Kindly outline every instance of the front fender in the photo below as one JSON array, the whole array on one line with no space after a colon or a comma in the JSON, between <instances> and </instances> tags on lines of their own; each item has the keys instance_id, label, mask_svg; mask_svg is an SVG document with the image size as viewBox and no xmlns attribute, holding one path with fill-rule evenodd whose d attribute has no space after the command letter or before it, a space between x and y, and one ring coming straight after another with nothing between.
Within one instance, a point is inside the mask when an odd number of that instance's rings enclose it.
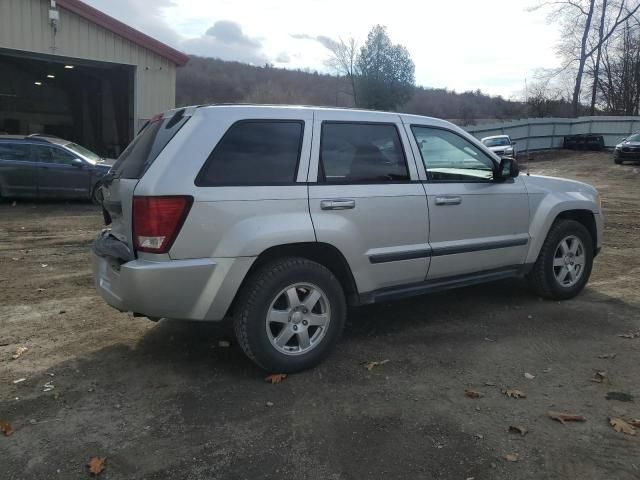
<instances>
[{"instance_id":1,"label":"front fender","mask_svg":"<svg viewBox=\"0 0 640 480\"><path fill-rule=\"evenodd\" d=\"M530 195L530 200L531 220L529 229L529 233L531 238L529 251L526 259L526 263L535 263L543 244L552 225L555 220L561 213L575 210L590 211L596 218L596 222L598 233L597 246L600 246L601 227L600 216L595 202L593 196L586 192L557 192L545 194L534 195Z\"/></svg>"}]
</instances>

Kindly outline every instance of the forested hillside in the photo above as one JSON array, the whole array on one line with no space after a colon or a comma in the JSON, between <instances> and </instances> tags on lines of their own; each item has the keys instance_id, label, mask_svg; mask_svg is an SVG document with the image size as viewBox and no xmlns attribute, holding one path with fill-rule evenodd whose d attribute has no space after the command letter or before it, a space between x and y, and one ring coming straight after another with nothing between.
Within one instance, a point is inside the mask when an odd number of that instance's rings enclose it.
<instances>
[{"instance_id":1,"label":"forested hillside","mask_svg":"<svg viewBox=\"0 0 640 480\"><path fill-rule=\"evenodd\" d=\"M353 103L350 86L346 78L312 72L281 69L268 66L258 67L246 64L192 56L186 66L178 69L176 98L178 106L208 103L243 103L300 104L351 107ZM456 120L464 124L470 124L479 119L500 119L526 116L526 107L524 103L508 101L500 97L491 97L478 91L461 93L447 90L416 87L412 97L399 111Z\"/></svg>"}]
</instances>

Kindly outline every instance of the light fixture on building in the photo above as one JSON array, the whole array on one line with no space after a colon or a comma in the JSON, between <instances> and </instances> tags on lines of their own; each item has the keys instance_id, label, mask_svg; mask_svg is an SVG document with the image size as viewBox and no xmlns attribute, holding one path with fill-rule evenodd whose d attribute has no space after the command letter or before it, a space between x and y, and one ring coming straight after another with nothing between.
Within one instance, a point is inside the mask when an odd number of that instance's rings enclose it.
<instances>
[{"instance_id":1,"label":"light fixture on building","mask_svg":"<svg viewBox=\"0 0 640 480\"><path fill-rule=\"evenodd\" d=\"M43 83L39 81L35 81L34 84L34 85L39 86L43 85L41 84Z\"/></svg>"},{"instance_id":2,"label":"light fixture on building","mask_svg":"<svg viewBox=\"0 0 640 480\"><path fill-rule=\"evenodd\" d=\"M75 67L72 65L65 65L64 68L67 69L72 69Z\"/></svg>"},{"instance_id":3,"label":"light fixture on building","mask_svg":"<svg viewBox=\"0 0 640 480\"><path fill-rule=\"evenodd\" d=\"M49 74L48 73L47 78L54 79L55 77L56 76L52 74Z\"/></svg>"}]
</instances>

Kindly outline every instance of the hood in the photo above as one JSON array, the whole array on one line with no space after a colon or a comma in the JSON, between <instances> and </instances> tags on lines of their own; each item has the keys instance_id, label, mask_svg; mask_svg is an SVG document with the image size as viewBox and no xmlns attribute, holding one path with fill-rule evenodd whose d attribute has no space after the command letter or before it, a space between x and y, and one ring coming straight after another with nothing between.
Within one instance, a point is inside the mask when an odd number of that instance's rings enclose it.
<instances>
[{"instance_id":1,"label":"hood","mask_svg":"<svg viewBox=\"0 0 640 480\"><path fill-rule=\"evenodd\" d=\"M639 147L640 145L640 141L628 141L626 140L621 142L615 147L621 147L628 146Z\"/></svg>"},{"instance_id":2,"label":"hood","mask_svg":"<svg viewBox=\"0 0 640 480\"><path fill-rule=\"evenodd\" d=\"M498 146L486 147L490 150L495 152L496 151L501 151L509 149L513 149L514 148L510 145L504 145L502 146Z\"/></svg>"},{"instance_id":3,"label":"hood","mask_svg":"<svg viewBox=\"0 0 640 480\"><path fill-rule=\"evenodd\" d=\"M567 193L569 192L582 193L590 197L598 195L597 190L592 186L586 183L568 179L539 175L524 175L520 178L523 178L529 193L556 193L560 192Z\"/></svg>"},{"instance_id":4,"label":"hood","mask_svg":"<svg viewBox=\"0 0 640 480\"><path fill-rule=\"evenodd\" d=\"M116 159L108 158L103 158L101 162L97 165L105 165L110 167L113 166L116 161Z\"/></svg>"}]
</instances>

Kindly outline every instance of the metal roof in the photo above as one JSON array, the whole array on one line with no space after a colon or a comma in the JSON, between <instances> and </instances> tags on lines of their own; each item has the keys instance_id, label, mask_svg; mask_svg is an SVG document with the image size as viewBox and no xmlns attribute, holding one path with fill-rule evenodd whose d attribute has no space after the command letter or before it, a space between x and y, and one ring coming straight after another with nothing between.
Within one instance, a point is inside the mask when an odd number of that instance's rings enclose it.
<instances>
[{"instance_id":1,"label":"metal roof","mask_svg":"<svg viewBox=\"0 0 640 480\"><path fill-rule=\"evenodd\" d=\"M141 32L92 7L79 0L57 0L57 5L60 7L76 14L95 24L100 26L169 60L178 66L184 66L190 58L185 54Z\"/></svg>"}]
</instances>

